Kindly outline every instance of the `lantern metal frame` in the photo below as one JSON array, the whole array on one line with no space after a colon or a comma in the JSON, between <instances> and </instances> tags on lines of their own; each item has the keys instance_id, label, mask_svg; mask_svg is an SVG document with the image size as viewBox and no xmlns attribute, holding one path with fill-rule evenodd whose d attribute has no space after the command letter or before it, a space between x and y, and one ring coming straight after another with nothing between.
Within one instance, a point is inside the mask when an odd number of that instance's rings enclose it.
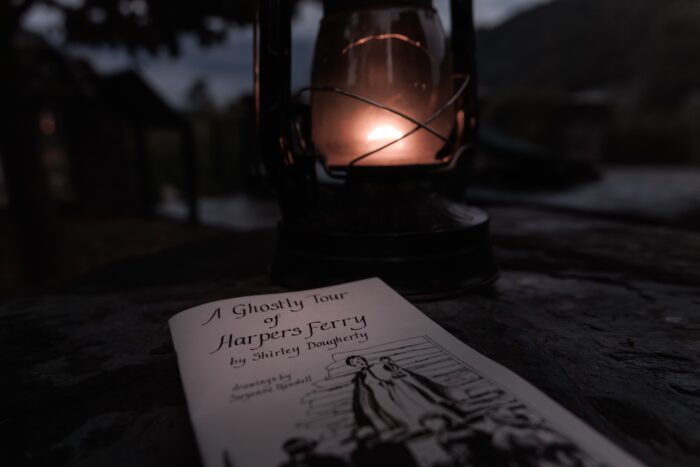
<instances>
[{"instance_id":1,"label":"lantern metal frame","mask_svg":"<svg viewBox=\"0 0 700 467\"><path fill-rule=\"evenodd\" d=\"M456 92L441 108L422 122L375 101L339 88L306 87L291 95L291 27L293 4L288 0L260 0L255 37L255 91L259 148L265 168L275 188L282 214L277 247L271 270L273 280L291 288L307 288L378 275L401 292L414 298L427 298L461 292L491 284L499 275L491 246L488 215L479 209L465 205L462 199L477 138L476 73L472 0L451 0L452 32L451 39L452 59ZM317 163L322 160L314 151L310 131L310 107L298 99L306 92L335 92L396 114L416 124L414 129L402 136L358 157L343 170L322 165L329 177L343 180L342 186L325 186L317 180ZM448 137L441 135L448 153L436 156L443 162L427 165L389 166L359 166L355 163L422 129L429 130L430 120L454 105L463 120ZM431 2L427 0L357 0L351 4L360 8L385 4L409 6Z\"/></svg>"},{"instance_id":2,"label":"lantern metal frame","mask_svg":"<svg viewBox=\"0 0 700 467\"><path fill-rule=\"evenodd\" d=\"M443 154L450 144L454 145L454 139L453 135L446 137L431 128L430 123L454 105L457 100L462 97L470 81L470 76L468 75L463 78L462 83L450 99L422 122L396 109L361 95L336 87L316 87L310 86L302 88L291 98L295 100L307 92L333 92L365 103L369 105L392 113L416 125L404 134L369 151L359 155L350 161L346 170L338 168L335 173L333 168L324 163L323 167L328 175L333 178L344 179L348 170L352 170L357 163L380 152L405 139L422 129L427 131L441 140L445 145L441 151L436 155L436 160L444 159ZM459 154L454 154L444 162L417 167L434 171L449 167L459 158ZM457 131L461 133L464 129L457 126L453 132ZM400 168L394 168L391 170L405 170L405 165Z\"/></svg>"}]
</instances>

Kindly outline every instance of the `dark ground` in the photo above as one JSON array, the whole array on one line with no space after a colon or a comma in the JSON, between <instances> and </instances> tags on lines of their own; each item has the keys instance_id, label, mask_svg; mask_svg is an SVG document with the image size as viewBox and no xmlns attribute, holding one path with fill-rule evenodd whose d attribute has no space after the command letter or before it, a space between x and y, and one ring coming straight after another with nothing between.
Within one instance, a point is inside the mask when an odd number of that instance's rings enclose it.
<instances>
[{"instance_id":1,"label":"dark ground","mask_svg":"<svg viewBox=\"0 0 700 467\"><path fill-rule=\"evenodd\" d=\"M700 242L699 235L645 226L632 226L606 221L592 223L581 217L520 210L494 209L497 249L505 274L490 293L419 305L422 310L469 345L514 370L649 465L690 466L700 462L700 439L697 428L700 417L700 314ZM222 236L108 266L75 286L50 295L13 301L2 307L3 372L12 381L2 402L2 428L9 443L10 465L196 465L196 453L166 320L182 309L213 299L280 290L269 284L264 269L273 239L270 232Z\"/></svg>"},{"instance_id":2,"label":"dark ground","mask_svg":"<svg viewBox=\"0 0 700 467\"><path fill-rule=\"evenodd\" d=\"M62 286L97 268L116 261L150 254L180 244L195 240L202 240L217 234L214 230L202 227L195 228L180 222L162 219L145 220L138 217L105 217L65 216L57 224L57 231L53 239L55 256L48 265L48 276L44 285L28 284L23 274L21 259L17 246L16 230L7 212L0 211L0 290L0 302L14 296L30 295Z\"/></svg>"},{"instance_id":3,"label":"dark ground","mask_svg":"<svg viewBox=\"0 0 700 467\"><path fill-rule=\"evenodd\" d=\"M464 342L519 374L649 466L680 467L700 464L700 231L649 216L617 219L593 206L586 210L547 206L511 207L490 206L496 251L504 274L491 290L446 300L418 303L419 308ZM265 271L274 246L274 231L266 229L244 233L212 232L160 221L146 224L139 244L90 273L45 293L9 300L0 306L0 341L3 345L0 371L8 377L0 403L0 435L5 442L4 465L172 465L198 465L198 458L167 325L168 318L181 310L211 300L281 290L269 282ZM85 237L97 239L97 234L121 236L115 225L83 230ZM164 237L173 242L168 246L148 248Z\"/></svg>"}]
</instances>

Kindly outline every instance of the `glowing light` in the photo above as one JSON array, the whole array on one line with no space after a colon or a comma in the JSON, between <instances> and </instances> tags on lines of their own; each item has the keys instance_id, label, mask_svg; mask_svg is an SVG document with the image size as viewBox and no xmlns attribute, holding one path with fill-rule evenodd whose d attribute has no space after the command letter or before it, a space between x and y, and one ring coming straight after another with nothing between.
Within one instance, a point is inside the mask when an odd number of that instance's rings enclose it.
<instances>
[{"instance_id":1,"label":"glowing light","mask_svg":"<svg viewBox=\"0 0 700 467\"><path fill-rule=\"evenodd\" d=\"M391 39L398 40L405 42L418 48L426 52L427 52L423 46L420 41L416 41L412 40L407 36L402 34L390 33L382 34L369 36L358 40L350 44L342 49L341 53L345 54L351 49L355 47L363 45L372 41L379 40L387 40Z\"/></svg>"},{"instance_id":2,"label":"glowing light","mask_svg":"<svg viewBox=\"0 0 700 467\"><path fill-rule=\"evenodd\" d=\"M49 136L55 134L56 130L56 123L55 116L49 111L42 111L39 117L39 129L42 134Z\"/></svg>"},{"instance_id":3,"label":"glowing light","mask_svg":"<svg viewBox=\"0 0 700 467\"><path fill-rule=\"evenodd\" d=\"M386 140L390 141L398 139L402 137L403 133L391 126L381 126L376 128L375 128L368 134L367 139L369 141Z\"/></svg>"}]
</instances>

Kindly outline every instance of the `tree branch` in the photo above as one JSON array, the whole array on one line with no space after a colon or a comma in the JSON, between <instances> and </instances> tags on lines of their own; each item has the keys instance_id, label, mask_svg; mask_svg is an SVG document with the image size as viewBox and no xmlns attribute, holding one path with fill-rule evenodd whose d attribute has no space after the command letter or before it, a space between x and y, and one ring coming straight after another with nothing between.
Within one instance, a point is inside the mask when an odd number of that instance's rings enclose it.
<instances>
[{"instance_id":1,"label":"tree branch","mask_svg":"<svg viewBox=\"0 0 700 467\"><path fill-rule=\"evenodd\" d=\"M18 24L23 15L36 3L36 0L25 0L15 7L13 13L15 17L15 20Z\"/></svg>"}]
</instances>

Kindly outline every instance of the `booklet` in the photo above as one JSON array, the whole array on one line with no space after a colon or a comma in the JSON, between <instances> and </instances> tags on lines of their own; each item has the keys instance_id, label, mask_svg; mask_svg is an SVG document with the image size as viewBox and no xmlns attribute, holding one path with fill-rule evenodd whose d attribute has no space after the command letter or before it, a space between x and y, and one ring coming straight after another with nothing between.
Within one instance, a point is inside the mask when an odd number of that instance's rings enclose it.
<instances>
[{"instance_id":1,"label":"booklet","mask_svg":"<svg viewBox=\"0 0 700 467\"><path fill-rule=\"evenodd\" d=\"M169 322L189 410L205 467L377 466L440 467L456 466L641 467L639 463L524 380L456 339L377 278L313 290L237 298L200 305L175 315Z\"/></svg>"}]
</instances>

